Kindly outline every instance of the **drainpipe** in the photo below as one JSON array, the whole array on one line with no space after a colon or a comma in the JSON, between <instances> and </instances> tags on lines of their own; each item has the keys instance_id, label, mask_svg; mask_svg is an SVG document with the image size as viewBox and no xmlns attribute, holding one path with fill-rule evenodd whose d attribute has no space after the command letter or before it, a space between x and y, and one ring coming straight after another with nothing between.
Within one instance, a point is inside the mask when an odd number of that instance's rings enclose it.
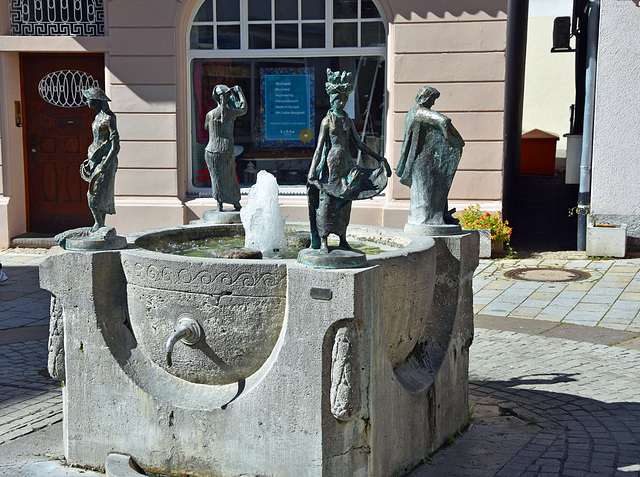
<instances>
[{"instance_id":1,"label":"drainpipe","mask_svg":"<svg viewBox=\"0 0 640 477\"><path fill-rule=\"evenodd\" d=\"M591 169L593 146L593 133L595 100L597 53L599 26L600 0L589 0L589 6L587 52L587 66L585 84L585 103L582 150L580 170L580 181L578 199L578 210L577 251L586 251L586 237L587 215L589 211L591 192Z\"/></svg>"},{"instance_id":2,"label":"drainpipe","mask_svg":"<svg viewBox=\"0 0 640 477\"><path fill-rule=\"evenodd\" d=\"M504 124L504 165L503 188L503 214L505 218L511 219L516 195L516 183L519 171L521 147L525 63L527 39L529 0L509 0L507 8L507 30L505 64L505 101Z\"/></svg>"}]
</instances>

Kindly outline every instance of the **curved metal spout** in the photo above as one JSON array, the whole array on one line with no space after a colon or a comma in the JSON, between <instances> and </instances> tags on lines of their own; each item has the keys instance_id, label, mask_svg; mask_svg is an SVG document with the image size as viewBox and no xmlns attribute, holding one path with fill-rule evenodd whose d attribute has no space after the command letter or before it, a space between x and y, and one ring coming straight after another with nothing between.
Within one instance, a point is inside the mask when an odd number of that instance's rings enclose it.
<instances>
[{"instance_id":1,"label":"curved metal spout","mask_svg":"<svg viewBox=\"0 0 640 477\"><path fill-rule=\"evenodd\" d=\"M175 344L180 340L187 345L192 346L198 343L202 335L202 329L199 323L196 321L189 315L184 314L179 317L173 334L171 335L166 344L166 358L168 366L172 366L172 355Z\"/></svg>"}]
</instances>

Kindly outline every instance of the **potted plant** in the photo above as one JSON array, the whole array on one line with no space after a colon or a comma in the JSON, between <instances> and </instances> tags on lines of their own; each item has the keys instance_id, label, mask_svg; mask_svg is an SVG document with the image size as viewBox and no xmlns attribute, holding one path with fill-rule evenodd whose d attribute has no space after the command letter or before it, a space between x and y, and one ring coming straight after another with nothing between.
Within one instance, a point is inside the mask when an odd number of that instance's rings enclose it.
<instances>
[{"instance_id":1,"label":"potted plant","mask_svg":"<svg viewBox=\"0 0 640 477\"><path fill-rule=\"evenodd\" d=\"M478 230L488 230L489 238L491 241L491 252L497 252L503 250L505 242L509 242L512 231L512 228L508 226L508 221L502 219L500 211L492 214L481 210L479 204L468 207L455 215L460 220L460 224L463 229Z\"/></svg>"}]
</instances>

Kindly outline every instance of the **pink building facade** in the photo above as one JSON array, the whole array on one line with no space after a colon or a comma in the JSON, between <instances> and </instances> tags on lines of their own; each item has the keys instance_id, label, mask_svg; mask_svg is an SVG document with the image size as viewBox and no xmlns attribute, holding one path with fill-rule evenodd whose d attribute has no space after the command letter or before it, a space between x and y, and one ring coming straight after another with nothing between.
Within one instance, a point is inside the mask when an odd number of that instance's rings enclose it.
<instances>
[{"instance_id":1,"label":"pink building facade","mask_svg":"<svg viewBox=\"0 0 640 477\"><path fill-rule=\"evenodd\" d=\"M507 1L415 0L226 0L219 5L213 0L95 0L43 2L0 1L0 247L8 247L11 238L27 232L54 233L75 226L92 224L77 168L86 157L93 112L74 99L74 87L96 80L111 98L111 108L117 115L121 142L116 187L116 214L106 220L121 233L187 223L215 207L203 168L202 116L211 105L211 86L221 83L242 85L251 108L246 118L236 121L238 176L245 194L257 169L273 171L281 185L280 201L286 221L307 221L304 179L313 150L315 129L329 105L324 90L326 68L351 70L356 76L356 90L348 108L364 140L387 157L394 168L399 158L405 116L420 86L433 85L442 93L434 108L450 117L467 142L449 198L451 206L459 209L477 202L486 210L502 209L506 21ZM306 111L310 134L293 137L287 129L274 134L266 116L265 76L305 74L310 88L291 97L309 106ZM354 203L351 223L403 227L407 217L409 190L394 178L382 196Z\"/></svg>"}]
</instances>

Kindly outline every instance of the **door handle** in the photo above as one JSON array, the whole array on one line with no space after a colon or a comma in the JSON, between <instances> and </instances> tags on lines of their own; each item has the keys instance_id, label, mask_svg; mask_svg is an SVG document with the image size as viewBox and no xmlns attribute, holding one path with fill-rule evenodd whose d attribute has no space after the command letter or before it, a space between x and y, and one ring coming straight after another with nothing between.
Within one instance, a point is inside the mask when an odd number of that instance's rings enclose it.
<instances>
[{"instance_id":1,"label":"door handle","mask_svg":"<svg viewBox=\"0 0 640 477\"><path fill-rule=\"evenodd\" d=\"M29 148L30 146L31 153L35 155L37 151L37 140L35 135L33 133L30 137L30 143Z\"/></svg>"}]
</instances>

